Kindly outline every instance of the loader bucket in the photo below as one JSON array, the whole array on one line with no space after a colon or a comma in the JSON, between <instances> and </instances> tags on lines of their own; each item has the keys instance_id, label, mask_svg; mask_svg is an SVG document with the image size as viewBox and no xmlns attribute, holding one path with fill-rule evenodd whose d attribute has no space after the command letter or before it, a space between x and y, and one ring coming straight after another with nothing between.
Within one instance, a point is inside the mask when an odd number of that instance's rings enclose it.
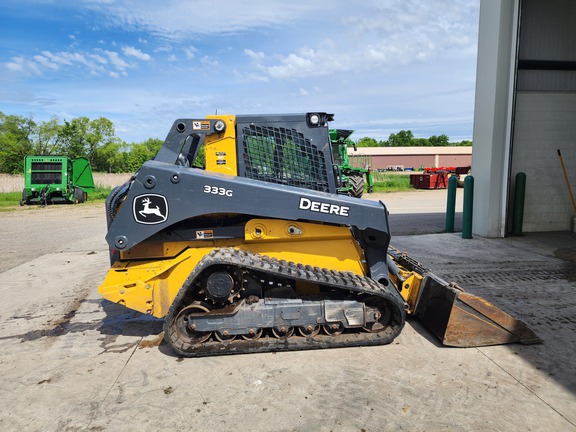
<instances>
[{"instance_id":1,"label":"loader bucket","mask_svg":"<svg viewBox=\"0 0 576 432\"><path fill-rule=\"evenodd\" d=\"M483 298L465 292L455 284L449 284L433 274L429 273L424 277L414 315L440 339L444 345L458 347L471 347L495 345L519 342L523 344L533 344L543 342L540 338L521 321L513 318Z\"/></svg>"}]
</instances>

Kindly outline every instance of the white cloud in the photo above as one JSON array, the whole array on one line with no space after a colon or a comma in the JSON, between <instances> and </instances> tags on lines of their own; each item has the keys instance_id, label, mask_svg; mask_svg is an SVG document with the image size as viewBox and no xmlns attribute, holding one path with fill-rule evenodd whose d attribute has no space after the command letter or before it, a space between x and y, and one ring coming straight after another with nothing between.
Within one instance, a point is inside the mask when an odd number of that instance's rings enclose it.
<instances>
[{"instance_id":1,"label":"white cloud","mask_svg":"<svg viewBox=\"0 0 576 432\"><path fill-rule=\"evenodd\" d=\"M245 70L241 71L237 69L233 69L233 73L236 79L240 82L260 82L265 83L270 81L269 77L261 73L255 72L248 72L247 74Z\"/></svg>"},{"instance_id":2,"label":"white cloud","mask_svg":"<svg viewBox=\"0 0 576 432\"><path fill-rule=\"evenodd\" d=\"M18 57L13 57L10 62L8 62L4 65L6 66L8 70L15 72L23 72L26 67L26 62L25 58L21 56L16 56Z\"/></svg>"},{"instance_id":3,"label":"white cloud","mask_svg":"<svg viewBox=\"0 0 576 432\"><path fill-rule=\"evenodd\" d=\"M122 48L122 52L127 56L135 57L136 58L140 60L148 61L151 60L151 56L134 47L128 46L126 46Z\"/></svg>"},{"instance_id":4,"label":"white cloud","mask_svg":"<svg viewBox=\"0 0 576 432\"><path fill-rule=\"evenodd\" d=\"M117 52L105 50L104 52L108 57L111 63L117 70L121 71L125 71L126 68L130 67L130 66L127 62L123 60Z\"/></svg>"},{"instance_id":5,"label":"white cloud","mask_svg":"<svg viewBox=\"0 0 576 432\"><path fill-rule=\"evenodd\" d=\"M168 53L172 52L173 48L170 46L161 46L159 47L154 49L154 52L157 53Z\"/></svg>"},{"instance_id":6,"label":"white cloud","mask_svg":"<svg viewBox=\"0 0 576 432\"><path fill-rule=\"evenodd\" d=\"M54 53L50 51L45 50L40 53L30 57L20 56L14 57L4 65L9 71L22 73L24 75L35 75L39 76L51 73L65 74L69 71L76 70L80 70L89 76L100 76L108 73L110 67L126 76L126 69L133 67L123 59L118 52L97 49L92 52L75 52L63 51Z\"/></svg>"},{"instance_id":7,"label":"white cloud","mask_svg":"<svg viewBox=\"0 0 576 432\"><path fill-rule=\"evenodd\" d=\"M258 57L258 67L262 68L272 77L280 79L320 76L385 67L392 68L398 65L406 65L449 56L456 53L471 57L475 56L477 19L477 2L463 0L458 2L444 0L430 1L406 0L407 1L369 2L367 7L360 6L361 14L351 14L338 23L334 23L335 31L324 38L285 54L266 54ZM253 51L245 50L245 54L254 59ZM264 57L272 60L264 64Z\"/></svg>"},{"instance_id":8,"label":"white cloud","mask_svg":"<svg viewBox=\"0 0 576 432\"><path fill-rule=\"evenodd\" d=\"M205 56L200 59L200 62L204 65L212 67L216 67L219 66L219 61L216 59L212 57L208 56Z\"/></svg>"},{"instance_id":9,"label":"white cloud","mask_svg":"<svg viewBox=\"0 0 576 432\"><path fill-rule=\"evenodd\" d=\"M188 113L197 117L215 112L247 113L302 112L313 108L337 113L337 127L358 129L358 138L367 134L379 139L388 138L377 134L406 128L425 135L445 133L451 137L470 134L473 111L478 0L386 0L290 2L283 0L253 0L246 2L215 0L211 2L167 0L161 4L150 0L88 0L79 4L64 0L65 5L73 5L74 17L61 16L77 26L76 40L67 39L60 48L48 48L59 42L46 40L32 31L28 51L4 50L0 55L0 65L10 87L26 87L35 93L28 106L20 100L5 108L16 106L24 113L35 111L33 101L45 101L42 106L72 115L103 115L113 120L121 137L129 141L165 135L173 119ZM91 11L81 11L90 17L90 28L76 22L79 8L88 4ZM136 80L123 80L126 75L145 62ZM174 95L182 95L182 100L174 101Z\"/></svg>"},{"instance_id":10,"label":"white cloud","mask_svg":"<svg viewBox=\"0 0 576 432\"><path fill-rule=\"evenodd\" d=\"M41 55L37 55L33 57L33 60L37 62L41 67L54 70L58 70L59 68L58 64L52 62L47 58Z\"/></svg>"},{"instance_id":11,"label":"white cloud","mask_svg":"<svg viewBox=\"0 0 576 432\"><path fill-rule=\"evenodd\" d=\"M265 58L265 54L262 52L256 52L250 49L244 49L244 54L250 58L254 60L262 60Z\"/></svg>"},{"instance_id":12,"label":"white cloud","mask_svg":"<svg viewBox=\"0 0 576 432\"><path fill-rule=\"evenodd\" d=\"M193 46L189 46L185 48L184 47L184 52L187 58L189 59L193 59L198 51L198 49Z\"/></svg>"},{"instance_id":13,"label":"white cloud","mask_svg":"<svg viewBox=\"0 0 576 432\"><path fill-rule=\"evenodd\" d=\"M240 32L256 28L265 28L282 26L289 22L300 22L312 16L323 14L334 6L332 2L325 0L317 0L313 2L289 2L281 0L251 0L249 3L223 0L215 0L208 4L201 0L180 1L176 0L166 0L161 3L153 0L118 0L120 1L92 2L87 6L99 11L111 21L110 25L117 26L131 30L146 31L166 39L175 40L184 40L194 35L203 35ZM215 23L225 23L225 25L215 25Z\"/></svg>"}]
</instances>

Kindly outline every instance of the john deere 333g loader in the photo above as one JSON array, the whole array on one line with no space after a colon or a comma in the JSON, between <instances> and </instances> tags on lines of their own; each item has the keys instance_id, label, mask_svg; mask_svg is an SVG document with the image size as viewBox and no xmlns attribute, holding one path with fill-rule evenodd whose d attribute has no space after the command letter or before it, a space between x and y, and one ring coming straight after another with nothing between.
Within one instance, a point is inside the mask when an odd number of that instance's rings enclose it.
<instances>
[{"instance_id":1,"label":"john deere 333g loader","mask_svg":"<svg viewBox=\"0 0 576 432\"><path fill-rule=\"evenodd\" d=\"M387 210L383 203L338 195L339 175L333 164L328 125L333 116L324 112L288 115L216 115L201 119L176 120L155 158L145 163L129 182L113 190L106 201L111 267L99 290L105 299L165 320L165 341L179 356L195 356L388 344L402 331L407 314L419 317L446 345L471 346L518 342L530 343L540 341L527 327L487 302L446 283L414 260L391 247ZM195 166L200 148L205 150L205 166Z\"/></svg>"}]
</instances>

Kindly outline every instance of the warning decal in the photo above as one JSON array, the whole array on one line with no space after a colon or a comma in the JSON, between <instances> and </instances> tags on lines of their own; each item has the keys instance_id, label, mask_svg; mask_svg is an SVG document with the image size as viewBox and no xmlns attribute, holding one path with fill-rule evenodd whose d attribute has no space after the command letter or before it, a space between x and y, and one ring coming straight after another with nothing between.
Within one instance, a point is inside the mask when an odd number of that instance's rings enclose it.
<instances>
[{"instance_id":1,"label":"warning decal","mask_svg":"<svg viewBox=\"0 0 576 432\"><path fill-rule=\"evenodd\" d=\"M213 231L211 230L203 230L201 231L196 231L196 239L200 240L205 239L212 239L213 237Z\"/></svg>"},{"instance_id":2,"label":"warning decal","mask_svg":"<svg viewBox=\"0 0 576 432\"><path fill-rule=\"evenodd\" d=\"M193 130L209 130L210 128L210 122L208 121L198 121L196 120L192 122L192 126Z\"/></svg>"}]
</instances>

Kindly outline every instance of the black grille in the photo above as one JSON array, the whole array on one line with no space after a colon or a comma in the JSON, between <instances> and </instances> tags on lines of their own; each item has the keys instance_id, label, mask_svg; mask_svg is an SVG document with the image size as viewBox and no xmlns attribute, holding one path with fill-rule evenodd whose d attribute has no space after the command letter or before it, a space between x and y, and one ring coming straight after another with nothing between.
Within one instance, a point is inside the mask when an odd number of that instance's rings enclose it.
<instances>
[{"instance_id":1,"label":"black grille","mask_svg":"<svg viewBox=\"0 0 576 432\"><path fill-rule=\"evenodd\" d=\"M31 180L32 184L62 184L62 174L59 172L31 172Z\"/></svg>"},{"instance_id":2,"label":"black grille","mask_svg":"<svg viewBox=\"0 0 576 432\"><path fill-rule=\"evenodd\" d=\"M243 154L245 169L245 176L252 179L328 192L329 188L326 169L321 152L312 145L309 139L305 138L303 134L295 129L251 125L243 128Z\"/></svg>"},{"instance_id":3,"label":"black grille","mask_svg":"<svg viewBox=\"0 0 576 432\"><path fill-rule=\"evenodd\" d=\"M60 162L32 162L31 167L33 171L61 171L62 169L62 163Z\"/></svg>"}]
</instances>

